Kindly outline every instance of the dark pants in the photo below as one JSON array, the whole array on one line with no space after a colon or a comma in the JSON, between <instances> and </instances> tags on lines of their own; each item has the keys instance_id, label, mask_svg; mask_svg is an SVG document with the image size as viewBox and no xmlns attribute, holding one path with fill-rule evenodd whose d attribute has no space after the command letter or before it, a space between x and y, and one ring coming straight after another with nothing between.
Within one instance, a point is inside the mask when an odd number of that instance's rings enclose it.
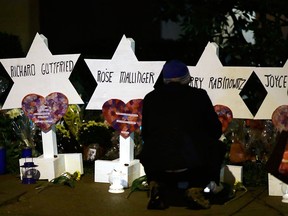
<instances>
[{"instance_id":1,"label":"dark pants","mask_svg":"<svg viewBox=\"0 0 288 216\"><path fill-rule=\"evenodd\" d=\"M215 143L215 149L211 150L211 157L210 155L208 166L196 169L191 168L181 172L168 172L165 170L156 170L148 168L144 166L144 169L147 177L148 183L151 181L156 181L163 184L167 185L176 185L180 182L187 182L189 187L206 187L211 181L215 181L218 185L220 180L220 173L226 152L226 147L224 143L219 141L218 143Z\"/></svg>"}]
</instances>

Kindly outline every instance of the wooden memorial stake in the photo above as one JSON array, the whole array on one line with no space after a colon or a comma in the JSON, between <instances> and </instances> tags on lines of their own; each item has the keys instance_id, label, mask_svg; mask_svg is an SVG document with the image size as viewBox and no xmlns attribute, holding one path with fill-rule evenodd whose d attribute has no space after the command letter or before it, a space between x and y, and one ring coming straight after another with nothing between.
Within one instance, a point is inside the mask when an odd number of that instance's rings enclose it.
<instances>
[{"instance_id":1,"label":"wooden memorial stake","mask_svg":"<svg viewBox=\"0 0 288 216\"><path fill-rule=\"evenodd\" d=\"M56 128L54 124L51 129L46 133L42 131L42 137L43 153L43 157L46 158L53 158L58 155L57 143L56 134Z\"/></svg>"},{"instance_id":2,"label":"wooden memorial stake","mask_svg":"<svg viewBox=\"0 0 288 216\"><path fill-rule=\"evenodd\" d=\"M105 160L96 160L95 163L94 177L94 181L97 182L109 183L109 175L111 171L116 170L122 172L123 176L122 182L122 186L127 187L131 186L131 184L136 178L140 177L141 173L141 165L139 161L134 159L134 133L132 133L125 139L120 134L119 141L120 148L119 151L119 158L115 160L111 161ZM135 53L135 41L130 38L126 39L130 41L133 50Z\"/></svg>"},{"instance_id":3,"label":"wooden memorial stake","mask_svg":"<svg viewBox=\"0 0 288 216\"><path fill-rule=\"evenodd\" d=\"M53 125L50 130L46 133L42 131L42 139L43 153L43 157L46 158L53 158L58 155L57 144L56 133L56 129L55 125ZM48 42L47 38L43 35L41 33L41 37L45 43L48 48Z\"/></svg>"},{"instance_id":4,"label":"wooden memorial stake","mask_svg":"<svg viewBox=\"0 0 288 216\"><path fill-rule=\"evenodd\" d=\"M36 158L21 158L19 161L21 167L26 161L33 160L37 166L37 168L40 172L40 179L46 179L49 181L56 177L60 176L64 172L69 172L74 173L72 172L78 171L82 174L84 173L82 155L81 153L67 154L58 154L57 142L56 133L56 126L52 125L51 129L46 133L42 131L42 137L43 155ZM44 41L48 47L48 40L44 35L40 35ZM20 174L22 179L22 174L20 169Z\"/></svg>"},{"instance_id":5,"label":"wooden memorial stake","mask_svg":"<svg viewBox=\"0 0 288 216\"><path fill-rule=\"evenodd\" d=\"M120 145L119 156L119 160L121 164L130 164L131 161L134 160L134 132L130 134L128 138L124 138L120 135L119 141ZM131 47L134 52L135 52L135 41L131 38L127 38L130 42Z\"/></svg>"},{"instance_id":6,"label":"wooden memorial stake","mask_svg":"<svg viewBox=\"0 0 288 216\"><path fill-rule=\"evenodd\" d=\"M120 137L120 144L119 159L120 163L126 165L124 164L129 165L130 163L130 162L134 160L134 133L135 132L131 133L129 137L127 138L126 139L121 136Z\"/></svg>"},{"instance_id":7,"label":"wooden memorial stake","mask_svg":"<svg viewBox=\"0 0 288 216\"><path fill-rule=\"evenodd\" d=\"M134 139L134 133L133 131L126 139L124 138L120 135L119 142L120 147L119 152L119 169L126 174L126 178L124 180L124 187L129 187L127 186L131 185L132 181L137 178L140 177L141 173L140 164L139 160L135 160L134 157L134 144L135 146ZM127 38L130 42L131 47L135 53L135 41L131 38Z\"/></svg>"}]
</instances>

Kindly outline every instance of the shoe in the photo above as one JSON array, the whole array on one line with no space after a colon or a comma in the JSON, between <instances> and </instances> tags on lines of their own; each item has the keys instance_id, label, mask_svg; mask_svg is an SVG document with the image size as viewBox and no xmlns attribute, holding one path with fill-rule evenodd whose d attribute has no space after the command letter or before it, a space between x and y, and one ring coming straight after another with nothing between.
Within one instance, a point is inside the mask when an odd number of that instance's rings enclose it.
<instances>
[{"instance_id":1,"label":"shoe","mask_svg":"<svg viewBox=\"0 0 288 216\"><path fill-rule=\"evenodd\" d=\"M150 187L150 198L147 207L147 209L152 210L163 210L168 208L168 206L165 201L162 194L161 193L160 187L158 183L154 181L151 181L149 185Z\"/></svg>"},{"instance_id":2,"label":"shoe","mask_svg":"<svg viewBox=\"0 0 288 216\"><path fill-rule=\"evenodd\" d=\"M188 203L188 208L195 209L209 209L211 206L209 200L205 198L203 190L203 188L190 188L186 191L186 195Z\"/></svg>"},{"instance_id":3,"label":"shoe","mask_svg":"<svg viewBox=\"0 0 288 216\"><path fill-rule=\"evenodd\" d=\"M223 189L219 192L217 193L209 192L211 193L205 193L205 197L209 200L211 204L222 205L224 204L235 197L235 193L233 189L233 186L230 185L225 183L220 183L223 185Z\"/></svg>"}]
</instances>

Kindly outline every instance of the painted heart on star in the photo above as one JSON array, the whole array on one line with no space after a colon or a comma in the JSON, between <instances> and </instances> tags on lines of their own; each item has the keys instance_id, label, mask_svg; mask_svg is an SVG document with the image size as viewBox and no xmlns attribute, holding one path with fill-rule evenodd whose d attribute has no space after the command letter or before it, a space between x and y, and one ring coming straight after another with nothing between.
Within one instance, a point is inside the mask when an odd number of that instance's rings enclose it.
<instances>
[{"instance_id":1,"label":"painted heart on star","mask_svg":"<svg viewBox=\"0 0 288 216\"><path fill-rule=\"evenodd\" d=\"M224 105L216 104L215 106L214 104L214 109L217 114L220 121L222 125L222 132L225 132L228 128L229 125L233 118L233 114L230 108Z\"/></svg>"},{"instance_id":2,"label":"painted heart on star","mask_svg":"<svg viewBox=\"0 0 288 216\"><path fill-rule=\"evenodd\" d=\"M102 107L102 112L105 119L113 128L119 132L121 136L125 138L129 137L129 135L137 129L140 128L142 121L142 99L134 99L125 104L122 100L116 99L112 99L105 102Z\"/></svg>"},{"instance_id":3,"label":"painted heart on star","mask_svg":"<svg viewBox=\"0 0 288 216\"><path fill-rule=\"evenodd\" d=\"M58 92L53 92L44 98L43 96L35 94L29 94L24 97L22 101L22 108L26 116L30 119L44 132L48 132L54 124L64 116L68 108L68 101L67 97L63 94Z\"/></svg>"}]
</instances>

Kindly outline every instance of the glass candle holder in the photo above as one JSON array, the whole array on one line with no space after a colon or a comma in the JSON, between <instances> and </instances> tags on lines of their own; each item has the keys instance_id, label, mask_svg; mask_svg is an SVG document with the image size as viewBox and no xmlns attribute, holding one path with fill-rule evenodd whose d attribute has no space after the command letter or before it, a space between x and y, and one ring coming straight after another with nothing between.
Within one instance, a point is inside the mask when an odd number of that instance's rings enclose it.
<instances>
[{"instance_id":1,"label":"glass candle holder","mask_svg":"<svg viewBox=\"0 0 288 216\"><path fill-rule=\"evenodd\" d=\"M110 184L109 191L111 193L122 193L124 192L124 188L122 184L123 174L124 173L114 170L109 174L109 181L111 185Z\"/></svg>"},{"instance_id":2,"label":"glass candle holder","mask_svg":"<svg viewBox=\"0 0 288 216\"><path fill-rule=\"evenodd\" d=\"M38 166L33 163L35 162L25 162L24 165L20 166L21 167L22 177L22 183L25 184L35 184L38 177L38 170L37 170L34 168Z\"/></svg>"}]
</instances>

